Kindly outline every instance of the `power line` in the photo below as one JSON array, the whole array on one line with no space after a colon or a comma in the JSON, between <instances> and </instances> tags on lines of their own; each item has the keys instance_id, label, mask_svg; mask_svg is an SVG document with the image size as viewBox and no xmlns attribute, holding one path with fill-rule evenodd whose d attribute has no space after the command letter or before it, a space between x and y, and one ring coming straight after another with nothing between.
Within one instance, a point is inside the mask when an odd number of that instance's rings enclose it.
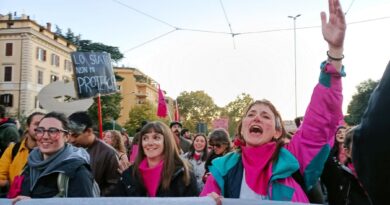
<instances>
[{"instance_id":1,"label":"power line","mask_svg":"<svg viewBox=\"0 0 390 205\"><path fill-rule=\"evenodd\" d=\"M200 32L206 33L221 34L226 34L231 35L231 33L227 32L214 31L206 30L197 29L185 28L177 28L177 30L187 31Z\"/></svg>"},{"instance_id":2,"label":"power line","mask_svg":"<svg viewBox=\"0 0 390 205\"><path fill-rule=\"evenodd\" d=\"M138 13L145 16L150 18L161 23L169 26L176 29L177 27L170 24L162 20L155 17L144 12L130 6L118 0L112 0L112 1L117 3L121 5Z\"/></svg>"},{"instance_id":3,"label":"power line","mask_svg":"<svg viewBox=\"0 0 390 205\"><path fill-rule=\"evenodd\" d=\"M386 19L390 19L390 16L385 16L387 17L381 17L377 18L369 19L358 21L352 22L347 24L356 24L369 22L374 21L382 20Z\"/></svg>"},{"instance_id":4,"label":"power line","mask_svg":"<svg viewBox=\"0 0 390 205\"><path fill-rule=\"evenodd\" d=\"M239 35L256 34L266 33L275 32L286 31L293 30L293 28L289 28L275 29L266 30L250 32L234 33L222 32L214 31L202 30L194 29L180 28L176 28L172 30L156 37L152 39L140 44L125 51L122 53L126 53L131 51L144 45L163 37L175 31L185 31L200 32L216 34L225 34L237 36ZM348 25L355 24L357 24L369 22L382 20L386 19L390 19L390 16L385 16L387 17L382 17L352 22L348 23ZM305 27L297 27L296 29L302 30L307 29L319 28L322 26L307 26Z\"/></svg>"},{"instance_id":5,"label":"power line","mask_svg":"<svg viewBox=\"0 0 390 205\"><path fill-rule=\"evenodd\" d=\"M283 28L279 29L275 29L265 30L249 32L236 33L236 35L254 34L266 33L273 32L286 31L293 30L293 28ZM387 17L382 17L370 19L363 20L347 23L347 25L357 24L369 22L382 20L386 19L390 19L390 16L385 16ZM317 26L313 26L297 27L296 29L302 30L306 29L321 28L321 26L319 25Z\"/></svg>"},{"instance_id":6,"label":"power line","mask_svg":"<svg viewBox=\"0 0 390 205\"><path fill-rule=\"evenodd\" d=\"M230 30L230 34L232 35L233 45L234 49L236 48L234 36L235 36L234 32L233 32L231 24L229 20L225 9L223 4L222 0L220 0L220 4L224 14L225 18L226 21Z\"/></svg>"},{"instance_id":7,"label":"power line","mask_svg":"<svg viewBox=\"0 0 390 205\"><path fill-rule=\"evenodd\" d=\"M224 34L231 35L233 39L233 45L236 49L235 41L234 37L240 35L257 34L274 32L285 31L293 30L293 28L289 28L273 29L257 31L253 31L237 33L234 33L230 22L223 4L222 0L220 0L220 4L224 14L227 23L229 27L230 32L215 31L198 29L184 28L179 27L157 18L142 11L128 5L118 0L112 0L112 1L136 12L149 18L173 28L173 30L158 36L152 39L138 45L125 51L124 53L131 51L146 44L156 40L165 36L175 31L186 31L199 32L217 34ZM347 24L356 24L374 21L382 20L390 18L390 15L385 17L381 17L372 19L368 19L349 23ZM308 26L306 27L298 27L295 29L299 30L316 28L320 28L322 26ZM344 15L346 15L354 4L355 0L352 1L347 10Z\"/></svg>"},{"instance_id":8,"label":"power line","mask_svg":"<svg viewBox=\"0 0 390 205\"><path fill-rule=\"evenodd\" d=\"M172 33L173 32L177 31L177 29L174 29L170 31L158 36L153 38L153 39L146 41L136 46L131 48L124 51L123 53L126 53L131 51L142 46L151 42L159 39Z\"/></svg>"},{"instance_id":9,"label":"power line","mask_svg":"<svg viewBox=\"0 0 390 205\"><path fill-rule=\"evenodd\" d=\"M354 3L355 1L355 0L352 0L352 1L349 6L345 13L346 16Z\"/></svg>"}]
</instances>

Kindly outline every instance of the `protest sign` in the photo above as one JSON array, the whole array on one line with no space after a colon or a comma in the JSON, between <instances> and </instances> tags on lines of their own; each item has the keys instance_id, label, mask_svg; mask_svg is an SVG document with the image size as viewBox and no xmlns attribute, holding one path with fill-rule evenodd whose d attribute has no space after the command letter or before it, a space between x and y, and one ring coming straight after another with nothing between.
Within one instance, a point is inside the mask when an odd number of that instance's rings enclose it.
<instances>
[{"instance_id":1,"label":"protest sign","mask_svg":"<svg viewBox=\"0 0 390 205\"><path fill-rule=\"evenodd\" d=\"M79 98L84 98L95 97L99 93L103 95L117 92L117 89L115 77L112 67L111 62L111 58L109 53L95 52L75 52L71 54L74 67L75 79L75 84L76 88Z\"/></svg>"}]
</instances>

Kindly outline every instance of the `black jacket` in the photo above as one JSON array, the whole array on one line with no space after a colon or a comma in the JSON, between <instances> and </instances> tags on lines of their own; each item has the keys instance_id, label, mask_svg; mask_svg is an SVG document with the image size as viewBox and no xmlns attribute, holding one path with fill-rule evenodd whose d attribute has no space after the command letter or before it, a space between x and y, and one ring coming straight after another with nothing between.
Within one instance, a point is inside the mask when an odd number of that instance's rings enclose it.
<instances>
[{"instance_id":1,"label":"black jacket","mask_svg":"<svg viewBox=\"0 0 390 205\"><path fill-rule=\"evenodd\" d=\"M358 177L367 191L370 198L374 204L390 204L390 173L388 169L390 162L390 151L389 147L390 143L390 136L389 132L390 124L390 62L389 62L380 82L370 97L367 108L364 113L360 124L355 131L353 139L353 157L352 157Z\"/></svg>"},{"instance_id":2,"label":"black jacket","mask_svg":"<svg viewBox=\"0 0 390 205\"><path fill-rule=\"evenodd\" d=\"M357 179L349 168L341 164L337 161L335 157L330 156L325 164L324 170L321 179L327 190L328 196L328 205L349 205L370 204L370 202L367 194Z\"/></svg>"},{"instance_id":3,"label":"black jacket","mask_svg":"<svg viewBox=\"0 0 390 205\"><path fill-rule=\"evenodd\" d=\"M32 198L46 198L55 197L59 193L57 179L59 172L62 172L69 177L68 193L68 197L93 197L92 191L93 181L93 177L91 173L89 164L86 163L80 160L75 161L67 160L67 163L63 163L58 167L58 171L49 174L38 179L37 183L32 191L30 191L30 180L29 167L27 166L23 174L24 177L21 193L20 195L29 196Z\"/></svg>"},{"instance_id":4,"label":"black jacket","mask_svg":"<svg viewBox=\"0 0 390 205\"><path fill-rule=\"evenodd\" d=\"M177 171L173 174L170 186L168 190L163 190L161 186L157 189L156 197L191 197L199 195L199 191L197 187L197 183L194 174L190 171L190 184L186 187L183 180L184 169L185 168L181 167L175 170ZM122 196L139 197L143 197L147 196L147 191L143 184L141 177L133 177L133 170L134 166L130 166L128 169L123 172L117 185L113 191L109 196Z\"/></svg>"}]
</instances>

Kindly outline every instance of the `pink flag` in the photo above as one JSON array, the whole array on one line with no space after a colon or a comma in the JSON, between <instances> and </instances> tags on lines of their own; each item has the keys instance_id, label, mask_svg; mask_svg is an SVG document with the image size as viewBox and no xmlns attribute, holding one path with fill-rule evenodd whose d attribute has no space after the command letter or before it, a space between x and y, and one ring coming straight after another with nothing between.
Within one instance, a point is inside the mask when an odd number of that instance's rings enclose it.
<instances>
[{"instance_id":1,"label":"pink flag","mask_svg":"<svg viewBox=\"0 0 390 205\"><path fill-rule=\"evenodd\" d=\"M158 90L159 97L158 101L157 116L158 116L162 118L166 117L167 115L167 106L162 90L160 88L160 84Z\"/></svg>"},{"instance_id":2,"label":"pink flag","mask_svg":"<svg viewBox=\"0 0 390 205\"><path fill-rule=\"evenodd\" d=\"M179 122L180 121L180 117L179 113L177 100L176 99L175 104L174 118L174 122L175 121Z\"/></svg>"}]
</instances>

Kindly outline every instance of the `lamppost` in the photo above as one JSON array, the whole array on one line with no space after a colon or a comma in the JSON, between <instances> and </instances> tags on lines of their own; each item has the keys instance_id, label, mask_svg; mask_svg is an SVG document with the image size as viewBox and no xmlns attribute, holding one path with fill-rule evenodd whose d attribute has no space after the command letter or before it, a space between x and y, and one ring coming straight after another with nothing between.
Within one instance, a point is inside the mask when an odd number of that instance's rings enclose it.
<instances>
[{"instance_id":1,"label":"lamppost","mask_svg":"<svg viewBox=\"0 0 390 205\"><path fill-rule=\"evenodd\" d=\"M287 17L293 19L294 25L294 79L295 87L294 85L295 91L295 117L297 117L297 74L296 57L296 19L302 15L300 14L299 14L295 16L289 16Z\"/></svg>"}]
</instances>

